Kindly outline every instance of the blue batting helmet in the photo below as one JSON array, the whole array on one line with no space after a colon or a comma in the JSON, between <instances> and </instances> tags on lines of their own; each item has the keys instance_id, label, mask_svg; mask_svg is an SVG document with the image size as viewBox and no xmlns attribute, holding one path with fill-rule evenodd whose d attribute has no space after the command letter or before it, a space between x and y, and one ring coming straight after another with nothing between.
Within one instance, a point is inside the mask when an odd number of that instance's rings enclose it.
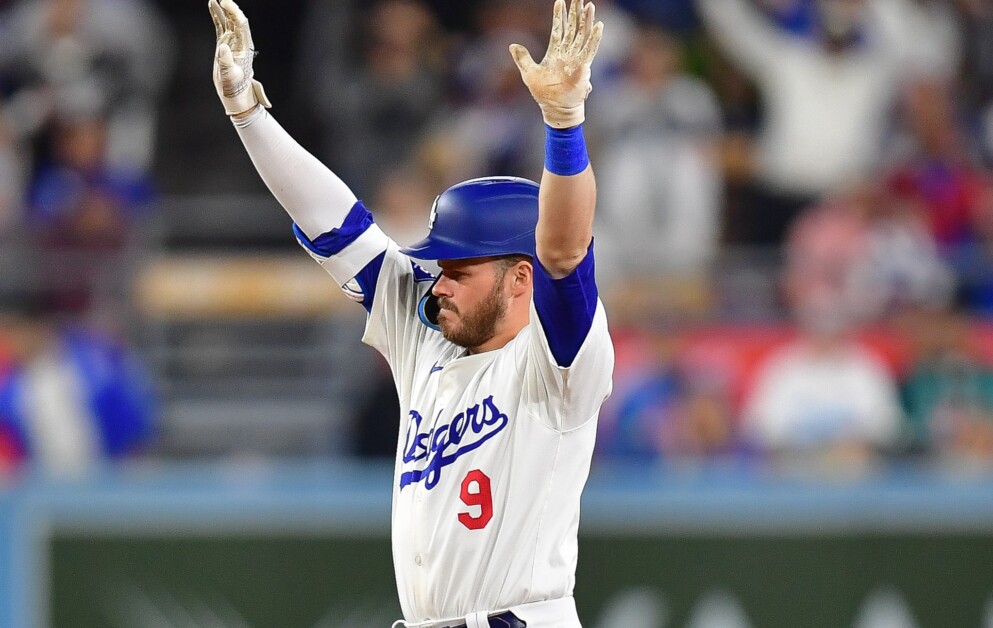
<instances>
[{"instance_id":1,"label":"blue batting helmet","mask_svg":"<svg viewBox=\"0 0 993 628\"><path fill-rule=\"evenodd\" d=\"M535 229L538 217L538 184L526 179L514 177L484 177L459 183L442 193L435 201L429 223L429 234L423 240L400 250L410 257L427 260L461 259L518 254L535 256Z\"/></svg>"}]
</instances>

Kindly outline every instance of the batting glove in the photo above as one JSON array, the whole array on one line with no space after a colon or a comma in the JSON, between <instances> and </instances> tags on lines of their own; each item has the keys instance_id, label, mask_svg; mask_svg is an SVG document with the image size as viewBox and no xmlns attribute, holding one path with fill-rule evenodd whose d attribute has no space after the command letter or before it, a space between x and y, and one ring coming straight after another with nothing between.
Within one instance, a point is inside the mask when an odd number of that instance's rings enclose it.
<instances>
[{"instance_id":1,"label":"batting glove","mask_svg":"<svg viewBox=\"0 0 993 628\"><path fill-rule=\"evenodd\" d=\"M255 52L247 17L232 0L209 0L208 5L215 27L217 41L213 69L213 80L218 94L228 115L233 115L249 111L259 104L267 108L271 107L261 83L254 79L253 64Z\"/></svg>"},{"instance_id":2,"label":"batting glove","mask_svg":"<svg viewBox=\"0 0 993 628\"><path fill-rule=\"evenodd\" d=\"M591 90L591 64L599 46L603 30L602 22L594 23L595 7L592 3L584 4L583 0L572 0L567 14L564 0L556 0L553 11L553 22L549 45L541 64L535 63L527 49L519 44L511 44L510 51L521 73L524 82L541 109L545 123L551 127L560 129L578 126L585 120L585 101Z\"/></svg>"}]
</instances>

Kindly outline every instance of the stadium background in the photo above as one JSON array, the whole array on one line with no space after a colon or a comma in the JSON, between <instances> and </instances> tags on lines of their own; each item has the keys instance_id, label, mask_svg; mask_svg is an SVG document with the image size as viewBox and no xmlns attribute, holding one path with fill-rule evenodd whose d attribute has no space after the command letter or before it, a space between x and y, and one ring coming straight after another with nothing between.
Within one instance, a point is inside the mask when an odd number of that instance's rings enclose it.
<instances>
[{"instance_id":1,"label":"stadium background","mask_svg":"<svg viewBox=\"0 0 993 628\"><path fill-rule=\"evenodd\" d=\"M983 0L866 0L889 19L889 45L850 0L831 0L833 23L808 1L617 0L598 4L612 44L599 56L587 130L601 188L598 269L617 347L616 392L604 412L593 473L584 499L577 601L584 624L600 628L879 627L993 627L993 328L991 324L993 12ZM391 383L373 352L359 345L363 318L294 244L286 216L264 189L217 102L209 76L214 35L202 3L126 0L5 0L0 9L0 626L387 626L398 614L388 543L391 451L396 429ZM398 240L423 233L430 201L444 186L470 176L501 173L540 176L541 123L505 52L512 39L541 51L549 6L533 0L245 2L259 53L255 66L282 125L344 177ZM767 367L785 349L808 343L838 359L816 363L823 388L779 401L755 391L796 385ZM757 37L742 20L738 41L697 9L709 4L727 12L750 7L768 28ZM54 407L11 401L27 380L65 402ZM804 42L809 82L790 82L790 50L783 41ZM862 100L835 86L832 59L870 90ZM785 405L796 421L779 433L763 420ZM851 383L868 363L882 383L872 392ZM802 186L783 187L782 172L815 173ZM67 395L51 371L79 379ZM826 114L810 104L833 99Z\"/></svg>"}]
</instances>

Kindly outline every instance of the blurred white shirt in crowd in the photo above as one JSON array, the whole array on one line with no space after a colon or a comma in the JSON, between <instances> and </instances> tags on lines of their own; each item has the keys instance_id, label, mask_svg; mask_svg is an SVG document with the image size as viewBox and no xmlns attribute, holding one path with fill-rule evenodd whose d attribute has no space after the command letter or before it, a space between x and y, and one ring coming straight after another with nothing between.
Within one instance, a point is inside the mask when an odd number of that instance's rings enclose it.
<instances>
[{"instance_id":1,"label":"blurred white shirt in crowd","mask_svg":"<svg viewBox=\"0 0 993 628\"><path fill-rule=\"evenodd\" d=\"M599 141L597 156L599 200L597 236L598 271L608 277L644 273L671 272L696 274L712 261L718 245L723 184L717 160L717 139L723 127L718 99L707 83L679 71L678 51L671 37L662 30L644 27L636 31L623 76L590 96L590 127Z\"/></svg>"},{"instance_id":2,"label":"blurred white shirt in crowd","mask_svg":"<svg viewBox=\"0 0 993 628\"><path fill-rule=\"evenodd\" d=\"M859 443L881 447L894 446L899 435L901 415L895 382L883 363L867 350L855 344L842 342L828 350L815 350L803 340L782 349L770 357L760 372L746 405L744 417L744 433L753 443L770 450L790 448L810 449L825 448L844 443Z\"/></svg>"},{"instance_id":3,"label":"blurred white shirt in crowd","mask_svg":"<svg viewBox=\"0 0 993 628\"><path fill-rule=\"evenodd\" d=\"M870 0L855 42L841 52L829 53L820 39L792 35L778 28L748 0L697 0L706 23L733 62L740 66L759 86L765 107L764 126L758 138L757 157L759 176L768 187L784 194L819 195L859 179L879 162L882 143L898 87L907 74L946 72L958 62L956 26L938 5L910 3L905 0Z\"/></svg>"}]
</instances>

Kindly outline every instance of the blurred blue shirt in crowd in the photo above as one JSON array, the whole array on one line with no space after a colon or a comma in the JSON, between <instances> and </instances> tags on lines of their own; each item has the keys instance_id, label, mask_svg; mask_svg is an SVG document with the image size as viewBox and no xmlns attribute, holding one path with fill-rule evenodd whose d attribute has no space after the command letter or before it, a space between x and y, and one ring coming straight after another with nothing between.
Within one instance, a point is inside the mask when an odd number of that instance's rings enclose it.
<instances>
[{"instance_id":1,"label":"blurred blue shirt in crowd","mask_svg":"<svg viewBox=\"0 0 993 628\"><path fill-rule=\"evenodd\" d=\"M0 433L8 443L12 442L21 462L30 461L45 471L63 475L84 471L104 459L120 459L146 445L152 437L156 413L156 402L149 377L134 355L118 342L89 331L67 328L32 342L31 355L16 358L13 366L0 378Z\"/></svg>"}]
</instances>

